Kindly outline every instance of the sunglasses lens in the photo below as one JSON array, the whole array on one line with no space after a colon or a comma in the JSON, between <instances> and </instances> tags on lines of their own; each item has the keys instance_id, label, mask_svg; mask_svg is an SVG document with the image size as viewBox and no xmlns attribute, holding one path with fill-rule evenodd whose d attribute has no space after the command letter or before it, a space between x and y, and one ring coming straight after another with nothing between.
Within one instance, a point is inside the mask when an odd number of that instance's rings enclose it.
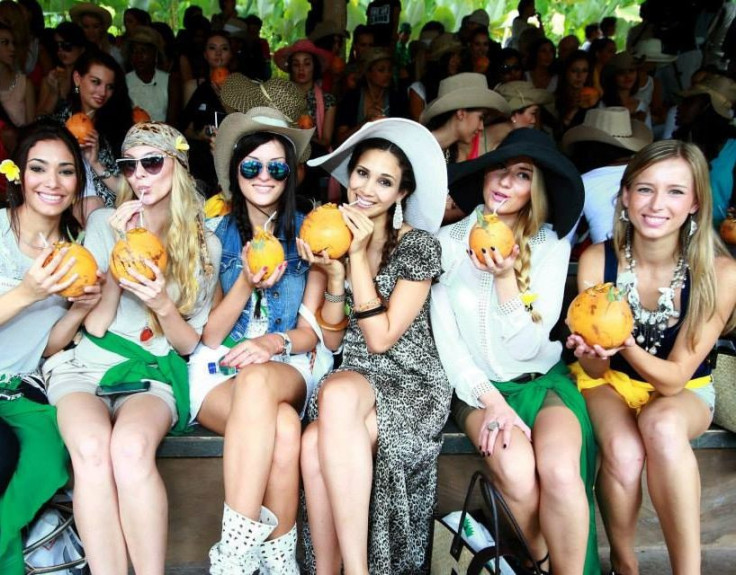
<instances>
[{"instance_id":1,"label":"sunglasses lens","mask_svg":"<svg viewBox=\"0 0 736 575\"><path fill-rule=\"evenodd\" d=\"M154 175L158 174L161 170L164 162L164 156L149 156L141 159L140 158L140 162L143 167L149 174Z\"/></svg>"},{"instance_id":2,"label":"sunglasses lens","mask_svg":"<svg viewBox=\"0 0 736 575\"><path fill-rule=\"evenodd\" d=\"M290 173L290 169L287 163L280 161L273 161L268 164L268 171L272 178L278 181L282 181L286 179Z\"/></svg>"},{"instance_id":3,"label":"sunglasses lens","mask_svg":"<svg viewBox=\"0 0 736 575\"><path fill-rule=\"evenodd\" d=\"M121 159L117 161L117 162L123 174L127 178L132 177L135 172L136 160L132 159Z\"/></svg>"},{"instance_id":4,"label":"sunglasses lens","mask_svg":"<svg viewBox=\"0 0 736 575\"><path fill-rule=\"evenodd\" d=\"M246 159L241 162L240 167L240 173L244 178L249 180L254 178L258 176L262 169L263 165L260 161L252 159Z\"/></svg>"},{"instance_id":5,"label":"sunglasses lens","mask_svg":"<svg viewBox=\"0 0 736 575\"><path fill-rule=\"evenodd\" d=\"M59 49L65 52L69 52L73 49L73 45L70 42L64 41L60 42L57 42L57 49Z\"/></svg>"}]
</instances>

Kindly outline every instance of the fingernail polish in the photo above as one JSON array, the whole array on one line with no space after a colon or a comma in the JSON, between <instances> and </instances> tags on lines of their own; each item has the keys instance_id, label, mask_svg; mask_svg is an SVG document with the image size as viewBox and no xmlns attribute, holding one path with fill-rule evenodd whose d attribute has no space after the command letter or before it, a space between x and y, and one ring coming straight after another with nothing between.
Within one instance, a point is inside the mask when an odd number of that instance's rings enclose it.
<instances>
[{"instance_id":1,"label":"fingernail polish","mask_svg":"<svg viewBox=\"0 0 736 575\"><path fill-rule=\"evenodd\" d=\"M503 445L504 450L505 449L507 448L507 444L505 442Z\"/></svg>"},{"instance_id":2,"label":"fingernail polish","mask_svg":"<svg viewBox=\"0 0 736 575\"><path fill-rule=\"evenodd\" d=\"M483 249L481 250L483 254L486 254L487 252L485 248L481 248Z\"/></svg>"},{"instance_id":3,"label":"fingernail polish","mask_svg":"<svg viewBox=\"0 0 736 575\"><path fill-rule=\"evenodd\" d=\"M491 251L494 251L495 253L496 249L495 247L494 247L490 247Z\"/></svg>"}]
</instances>

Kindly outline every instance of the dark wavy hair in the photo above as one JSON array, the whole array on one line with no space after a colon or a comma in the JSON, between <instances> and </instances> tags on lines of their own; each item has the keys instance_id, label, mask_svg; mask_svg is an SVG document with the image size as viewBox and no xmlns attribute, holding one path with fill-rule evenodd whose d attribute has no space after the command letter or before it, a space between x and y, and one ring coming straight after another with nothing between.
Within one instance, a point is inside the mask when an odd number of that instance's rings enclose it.
<instances>
[{"instance_id":1,"label":"dark wavy hair","mask_svg":"<svg viewBox=\"0 0 736 575\"><path fill-rule=\"evenodd\" d=\"M21 183L8 183L7 196L11 225L15 234L19 235L19 222L16 210L25 203L25 197L22 184L27 166L30 150L38 143L44 141L59 141L63 143L72 155L77 177L77 183L72 204L62 213L59 225L62 236L70 240L75 240L84 226L84 221L79 222L72 212L75 204L81 200L86 184L86 174L80 149L76 139L64 126L50 120L40 120L21 129L18 144L12 156L13 160L20 170Z\"/></svg>"},{"instance_id":2,"label":"dark wavy hair","mask_svg":"<svg viewBox=\"0 0 736 575\"><path fill-rule=\"evenodd\" d=\"M401 171L401 176L398 189L407 193L401 202L402 208L406 208L406 199L416 190L416 181L412 165L403 150L391 141L381 138L369 138L358 143L354 148L348 163L348 174L352 174L361 157L368 151L375 150L388 152L396 158ZM387 210L386 226L387 240L383 248L379 270L385 266L391 254L398 243L398 231L393 228L392 222L395 209L395 204Z\"/></svg>"},{"instance_id":3,"label":"dark wavy hair","mask_svg":"<svg viewBox=\"0 0 736 575\"><path fill-rule=\"evenodd\" d=\"M276 222L275 229L282 233L287 241L293 240L296 235L295 217L296 213L297 159L294 144L285 137L278 134L266 132L256 132L242 137L234 147L229 166L230 189L232 200L232 212L243 244L252 239L254 234L253 227L248 216L247 203L238 183L239 165L245 157L260 146L272 141L278 141L284 147L286 162L290 169L285 188L278 201Z\"/></svg>"},{"instance_id":4,"label":"dark wavy hair","mask_svg":"<svg viewBox=\"0 0 736 575\"><path fill-rule=\"evenodd\" d=\"M128 94L124 71L113 57L105 52L95 49L87 49L79 58L74 66L74 71L83 76L88 73L92 65L100 65L114 72L114 86L112 95L102 108L95 113L94 120L95 128L107 140L116 156L120 155L122 143L127 132L132 125L132 104ZM73 112L78 112L82 110L80 95L73 90L70 99Z\"/></svg>"},{"instance_id":5,"label":"dark wavy hair","mask_svg":"<svg viewBox=\"0 0 736 575\"><path fill-rule=\"evenodd\" d=\"M313 64L313 83L322 78L322 67L319 59L315 54L307 53L311 56ZM297 52L294 52L288 57L287 62L287 68L291 75L292 62L293 58Z\"/></svg>"}]
</instances>

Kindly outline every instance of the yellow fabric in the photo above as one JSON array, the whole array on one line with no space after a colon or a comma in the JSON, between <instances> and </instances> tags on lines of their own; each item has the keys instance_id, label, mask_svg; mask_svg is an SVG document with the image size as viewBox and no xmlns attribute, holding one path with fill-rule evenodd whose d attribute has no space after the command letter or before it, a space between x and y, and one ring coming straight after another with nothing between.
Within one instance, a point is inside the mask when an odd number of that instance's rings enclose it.
<instances>
[{"instance_id":1,"label":"yellow fabric","mask_svg":"<svg viewBox=\"0 0 736 575\"><path fill-rule=\"evenodd\" d=\"M623 372L609 369L598 379L590 377L584 370L578 361L568 366L573 377L577 384L579 390L591 389L603 385L611 385L615 390L627 403L629 407L639 410L649 401L655 388L649 383L633 379ZM708 375L691 380L685 385L685 389L694 389L704 387L712 382L712 377Z\"/></svg>"},{"instance_id":2,"label":"yellow fabric","mask_svg":"<svg viewBox=\"0 0 736 575\"><path fill-rule=\"evenodd\" d=\"M224 197L221 192L208 199L205 203L205 217L210 218L227 215L231 210L231 205Z\"/></svg>"}]
</instances>

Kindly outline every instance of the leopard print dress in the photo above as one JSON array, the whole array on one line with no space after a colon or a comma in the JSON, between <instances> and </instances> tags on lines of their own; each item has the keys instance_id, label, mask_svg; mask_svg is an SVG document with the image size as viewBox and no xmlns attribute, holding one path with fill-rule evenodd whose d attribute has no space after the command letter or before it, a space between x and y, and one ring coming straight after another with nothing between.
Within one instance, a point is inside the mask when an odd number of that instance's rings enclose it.
<instances>
[{"instance_id":1,"label":"leopard print dress","mask_svg":"<svg viewBox=\"0 0 736 575\"><path fill-rule=\"evenodd\" d=\"M368 380L375 391L378 435L369 521L369 565L371 573L411 574L428 573L432 515L436 497L437 459L441 450L441 432L448 417L452 390L441 365L429 325L429 297L420 312L404 334L393 347L381 354L370 353L356 319L351 315L344 341L344 359L341 369L358 372ZM386 264L379 272L375 280L378 294L387 302L398 280L422 281L438 277L440 273L440 246L436 238L421 230L411 230L403 236ZM309 539L308 526L305 521L303 532L307 573L315 573L313 550ZM318 418L318 394L314 393L307 412L310 420ZM352 309L352 295L348 289L346 296Z\"/></svg>"}]
</instances>

